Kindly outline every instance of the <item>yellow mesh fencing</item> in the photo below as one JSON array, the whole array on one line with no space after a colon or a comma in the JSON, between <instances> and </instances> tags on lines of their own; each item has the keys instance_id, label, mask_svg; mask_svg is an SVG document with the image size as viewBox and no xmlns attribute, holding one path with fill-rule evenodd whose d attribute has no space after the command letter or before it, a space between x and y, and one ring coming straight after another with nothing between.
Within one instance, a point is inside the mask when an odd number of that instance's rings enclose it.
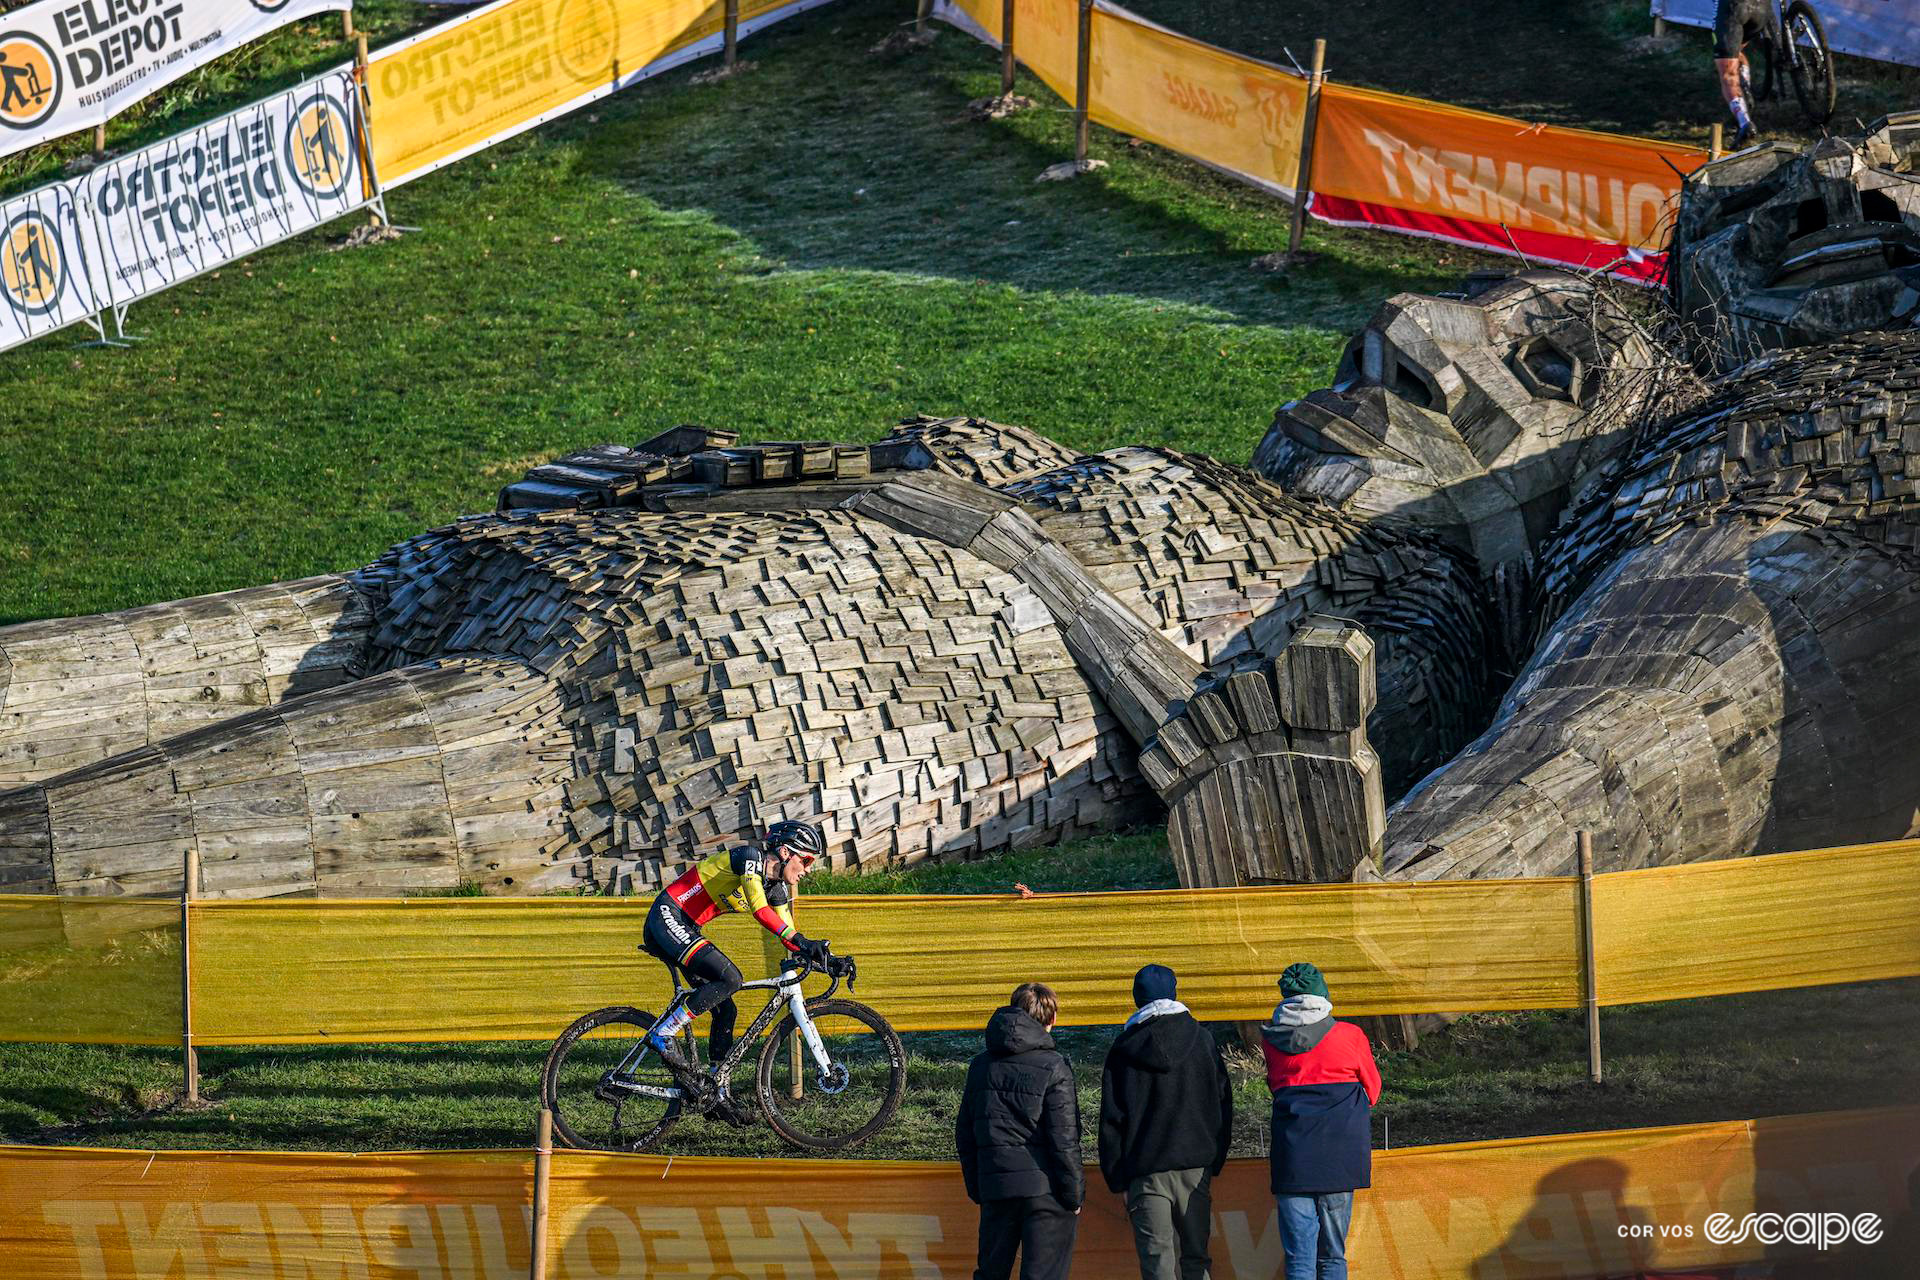
<instances>
[{"instance_id":1,"label":"yellow mesh fencing","mask_svg":"<svg viewBox=\"0 0 1920 1280\"><path fill-rule=\"evenodd\" d=\"M1907 1108L1376 1151L1372 1188L1357 1195L1349 1249L1354 1275L1411 1280L1528 1280L1715 1267L1808 1255L1811 1249L1709 1240L1710 1214L1875 1213L1892 1225L1905 1208L1905 1180L1920 1149L1920 1109ZM106 1280L110 1277L341 1277L353 1280L508 1280L528 1274L533 1165L527 1152L368 1154L144 1152L0 1148L0 1253L11 1273L43 1280ZM552 1162L546 1265L552 1280L684 1276L782 1277L786 1280L963 1277L971 1273L977 1218L951 1162L664 1159L557 1152ZM1212 1253L1215 1280L1274 1280L1283 1258L1264 1160L1233 1160L1213 1188ZM1079 1222L1075 1274L1104 1277L1133 1274L1137 1264L1124 1206L1089 1169L1089 1201Z\"/></svg>"},{"instance_id":2,"label":"yellow mesh fencing","mask_svg":"<svg viewBox=\"0 0 1920 1280\"><path fill-rule=\"evenodd\" d=\"M1131 975L1147 959L1175 967L1189 1006L1214 1018L1262 1018L1275 1002L1274 976L1291 960L1309 954L1326 970L1347 1013L1565 1007L1579 1002L1574 880L1543 880L1051 895L1025 900L1009 896L806 897L797 913L802 929L860 961L859 995L905 1031L977 1028L1022 981L1044 979L1060 991L1063 1023L1078 1025L1118 1022L1131 1012ZM412 901L212 901L194 906L194 1023L199 1044L549 1038L580 1013L611 1003L660 1008L668 989L662 966L637 950L648 900L429 899ZM757 924L724 916L707 931L736 960L751 966L761 953Z\"/></svg>"},{"instance_id":3,"label":"yellow mesh fencing","mask_svg":"<svg viewBox=\"0 0 1920 1280\"><path fill-rule=\"evenodd\" d=\"M1898 842L1638 870L1596 877L1594 887L1597 970L1601 1003L1618 1004L1920 975L1920 842Z\"/></svg>"},{"instance_id":4,"label":"yellow mesh fencing","mask_svg":"<svg viewBox=\"0 0 1920 1280\"><path fill-rule=\"evenodd\" d=\"M905 1031L977 1028L1020 981L1043 979L1059 990L1066 1025L1113 1024L1131 1012L1130 977L1142 962L1165 963L1181 974L1183 998L1205 1019L1259 1018L1272 1007L1275 974L1302 957L1324 968L1344 1014L1566 1008L1580 1004L1584 981L1577 879L1326 885L1057 895L806 897L796 913L802 929L861 961L859 995ZM547 1039L580 1013L612 1003L659 1009L669 991L663 968L637 949L649 899L214 900L191 904L195 1043L204 1044ZM1909 841L1615 873L1594 878L1596 972L1601 1002L1615 1004L1920 975L1920 842ZM0 902L0 1039L166 1044L180 1034L178 902L152 899L69 899L13 894ZM711 925L709 935L754 978L770 972L774 955L757 924L733 915Z\"/></svg>"},{"instance_id":5,"label":"yellow mesh fencing","mask_svg":"<svg viewBox=\"0 0 1920 1280\"><path fill-rule=\"evenodd\" d=\"M86 1043L155 1044L178 1043L183 1028L179 900L175 899L125 898L60 898L41 895L0 895L0 1039Z\"/></svg>"}]
</instances>

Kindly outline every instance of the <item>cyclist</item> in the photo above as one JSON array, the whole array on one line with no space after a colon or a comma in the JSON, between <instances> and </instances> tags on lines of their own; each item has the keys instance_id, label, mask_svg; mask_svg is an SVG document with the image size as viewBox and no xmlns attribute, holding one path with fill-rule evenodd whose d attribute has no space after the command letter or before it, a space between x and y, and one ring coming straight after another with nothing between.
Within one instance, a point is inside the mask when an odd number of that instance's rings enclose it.
<instances>
[{"instance_id":1,"label":"cyclist","mask_svg":"<svg viewBox=\"0 0 1920 1280\"><path fill-rule=\"evenodd\" d=\"M1759 139L1749 110L1752 96L1751 67L1744 51L1749 40L1770 35L1774 21L1774 0L1718 0L1715 21L1715 65L1721 91L1738 127L1732 149L1739 150Z\"/></svg>"},{"instance_id":2,"label":"cyclist","mask_svg":"<svg viewBox=\"0 0 1920 1280\"><path fill-rule=\"evenodd\" d=\"M733 1044L737 1007L733 998L744 982L740 969L699 931L717 915L735 911L749 913L791 952L823 964L829 943L800 934L789 917L793 887L826 848L818 826L785 820L769 827L757 848L743 846L720 852L691 867L656 895L643 927L643 950L683 974L693 990L690 999L679 1011L655 1023L645 1039L675 1068L690 1067L671 1041L696 1015L712 1012L708 1056L719 1062Z\"/></svg>"}]
</instances>

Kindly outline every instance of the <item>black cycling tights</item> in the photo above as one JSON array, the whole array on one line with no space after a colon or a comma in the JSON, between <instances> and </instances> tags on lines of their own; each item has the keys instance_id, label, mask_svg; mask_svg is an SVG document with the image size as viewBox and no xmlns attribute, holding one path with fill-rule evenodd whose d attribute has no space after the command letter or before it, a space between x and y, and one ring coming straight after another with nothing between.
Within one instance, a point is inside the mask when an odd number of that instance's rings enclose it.
<instances>
[{"instance_id":1,"label":"black cycling tights","mask_svg":"<svg viewBox=\"0 0 1920 1280\"><path fill-rule=\"evenodd\" d=\"M733 1045L738 1007L732 997L741 989L744 981L740 969L716 946L709 943L697 951L685 965L678 966L693 990L689 1003L690 1012L695 1016L710 1013L709 1061L720 1061Z\"/></svg>"}]
</instances>

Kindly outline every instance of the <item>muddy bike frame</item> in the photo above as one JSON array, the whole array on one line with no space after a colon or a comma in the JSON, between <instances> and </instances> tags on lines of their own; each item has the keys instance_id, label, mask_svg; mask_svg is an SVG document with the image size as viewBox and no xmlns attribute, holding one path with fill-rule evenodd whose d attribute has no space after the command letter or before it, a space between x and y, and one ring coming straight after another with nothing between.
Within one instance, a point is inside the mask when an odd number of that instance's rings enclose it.
<instances>
[{"instance_id":1,"label":"muddy bike frame","mask_svg":"<svg viewBox=\"0 0 1920 1280\"><path fill-rule=\"evenodd\" d=\"M785 969L776 977L743 982L740 991L769 990L771 994L765 1007L719 1062L701 1068L690 1054L688 1070L684 1072L663 1060L677 1080L690 1076L716 1085L714 1092L683 1087L646 1085L632 1078L631 1072L653 1049L644 1039L626 1054L619 1064L602 1076L601 1086L633 1095L691 1102L705 1109L729 1095L731 1076L779 1015L783 1004L791 1014L817 1067L814 1083L824 1094L837 1094L845 1090L851 1078L846 1066L832 1062L825 1045L806 1008L809 999L801 988L806 977L815 972L827 973L831 982L819 999L832 998L844 975L808 961ZM659 1018L664 1020L685 1006L693 993L676 969L669 965L675 994ZM849 959L845 973L850 991L856 976Z\"/></svg>"}]
</instances>

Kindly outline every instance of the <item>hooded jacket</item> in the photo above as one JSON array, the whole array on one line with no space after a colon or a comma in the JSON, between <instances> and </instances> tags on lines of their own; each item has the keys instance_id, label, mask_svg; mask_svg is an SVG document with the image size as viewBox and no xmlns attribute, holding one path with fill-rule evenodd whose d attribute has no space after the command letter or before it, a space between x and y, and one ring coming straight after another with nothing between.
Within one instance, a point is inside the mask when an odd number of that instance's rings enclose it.
<instances>
[{"instance_id":1,"label":"hooded jacket","mask_svg":"<svg viewBox=\"0 0 1920 1280\"><path fill-rule=\"evenodd\" d=\"M1370 1187L1370 1106L1379 1099L1381 1080L1367 1037L1358 1027L1306 1005L1311 1020L1303 1020L1301 1003L1313 997L1296 997L1276 1008L1273 1021L1261 1028L1268 1083L1273 1092L1271 1162L1271 1187L1275 1195L1315 1195L1348 1191ZM1322 1000L1320 1009L1331 1010Z\"/></svg>"},{"instance_id":2,"label":"hooded jacket","mask_svg":"<svg viewBox=\"0 0 1920 1280\"><path fill-rule=\"evenodd\" d=\"M955 1125L955 1138L968 1197L976 1203L1051 1194L1070 1210L1081 1206L1084 1196L1079 1110L1072 1070L1045 1028L1024 1011L1010 1005L995 1012L985 1029L986 1050L971 1060Z\"/></svg>"},{"instance_id":3,"label":"hooded jacket","mask_svg":"<svg viewBox=\"0 0 1920 1280\"><path fill-rule=\"evenodd\" d=\"M1211 1035L1176 1001L1160 1000L1143 1007L1115 1040L1103 1067L1099 1139L1100 1167L1109 1189L1120 1194L1133 1178L1164 1171L1203 1168L1218 1176L1227 1158L1232 1130L1232 1091L1224 1063Z\"/></svg>"}]
</instances>

